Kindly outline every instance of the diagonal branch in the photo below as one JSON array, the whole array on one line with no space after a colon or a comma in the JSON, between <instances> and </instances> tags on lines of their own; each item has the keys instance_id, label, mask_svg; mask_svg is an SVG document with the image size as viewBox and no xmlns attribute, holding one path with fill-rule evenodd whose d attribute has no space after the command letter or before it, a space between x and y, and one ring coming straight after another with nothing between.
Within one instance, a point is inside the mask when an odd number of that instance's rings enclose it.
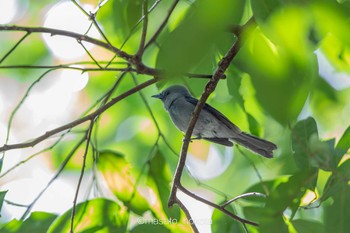
<instances>
[{"instance_id":1,"label":"diagonal branch","mask_svg":"<svg viewBox=\"0 0 350 233\"><path fill-rule=\"evenodd\" d=\"M30 32L27 32L12 48L8 51L0 61L0 64L15 50L25 39L27 37L30 35Z\"/></svg>"},{"instance_id":2,"label":"diagonal branch","mask_svg":"<svg viewBox=\"0 0 350 233\"><path fill-rule=\"evenodd\" d=\"M131 95L146 87L147 87L157 82L159 80L154 78L140 84L118 96L114 98L105 105L101 107L94 112L86 116L71 122L67 124L46 132L46 133L28 142L25 142L16 144L12 144L8 145L6 143L4 146L0 147L0 152L8 151L10 150L24 148L32 147L46 139L56 134L75 127L85 122L90 120L90 121L95 119L98 116L118 102Z\"/></svg>"},{"instance_id":3,"label":"diagonal branch","mask_svg":"<svg viewBox=\"0 0 350 233\"><path fill-rule=\"evenodd\" d=\"M155 42L159 35L167 24L168 21L171 15L179 1L180 0L175 0L173 4L171 6L166 17L162 23L159 27L158 29L152 37L147 43L144 49L147 49L151 44Z\"/></svg>"},{"instance_id":4,"label":"diagonal branch","mask_svg":"<svg viewBox=\"0 0 350 233\"><path fill-rule=\"evenodd\" d=\"M141 38L139 46L139 48L136 54L137 58L141 59L142 55L143 55L146 38L147 34L148 22L148 12L147 8L148 6L148 0L143 0L142 8L143 10L143 26L142 31Z\"/></svg>"}]
</instances>

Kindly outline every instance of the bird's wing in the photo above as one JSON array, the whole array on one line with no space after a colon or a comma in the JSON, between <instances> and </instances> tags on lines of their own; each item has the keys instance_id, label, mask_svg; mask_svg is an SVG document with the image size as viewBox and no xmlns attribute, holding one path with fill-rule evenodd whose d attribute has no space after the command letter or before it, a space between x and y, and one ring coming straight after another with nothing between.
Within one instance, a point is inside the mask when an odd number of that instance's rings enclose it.
<instances>
[{"instance_id":1,"label":"bird's wing","mask_svg":"<svg viewBox=\"0 0 350 233\"><path fill-rule=\"evenodd\" d=\"M229 128L233 130L234 132L239 133L242 131L226 117L221 113L219 111L212 107L208 104L205 103L203 110L207 111L210 113ZM190 96L186 96L185 99L189 102L196 106L198 102L198 100Z\"/></svg>"},{"instance_id":2,"label":"bird's wing","mask_svg":"<svg viewBox=\"0 0 350 233\"><path fill-rule=\"evenodd\" d=\"M205 140L219 144L231 147L233 146L233 143L226 138L202 138Z\"/></svg>"}]
</instances>

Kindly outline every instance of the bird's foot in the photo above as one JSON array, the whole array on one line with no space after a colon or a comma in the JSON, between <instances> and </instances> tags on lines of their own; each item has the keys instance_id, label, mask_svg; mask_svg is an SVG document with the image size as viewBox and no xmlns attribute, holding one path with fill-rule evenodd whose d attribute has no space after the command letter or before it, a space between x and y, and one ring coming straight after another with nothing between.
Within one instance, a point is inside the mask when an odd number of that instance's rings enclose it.
<instances>
[{"instance_id":1,"label":"bird's foot","mask_svg":"<svg viewBox=\"0 0 350 233\"><path fill-rule=\"evenodd\" d=\"M190 138L188 141L190 142L190 143L194 141L194 140L198 140L203 139L199 136L197 137ZM187 141L184 137L183 139L183 142Z\"/></svg>"}]
</instances>

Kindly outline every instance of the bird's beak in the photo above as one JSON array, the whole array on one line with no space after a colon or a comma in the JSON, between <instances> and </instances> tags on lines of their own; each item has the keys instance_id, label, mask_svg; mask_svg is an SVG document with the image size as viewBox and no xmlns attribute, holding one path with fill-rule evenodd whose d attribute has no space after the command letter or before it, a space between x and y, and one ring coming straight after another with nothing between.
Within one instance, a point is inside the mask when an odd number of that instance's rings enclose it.
<instances>
[{"instance_id":1,"label":"bird's beak","mask_svg":"<svg viewBox=\"0 0 350 233\"><path fill-rule=\"evenodd\" d=\"M155 95L151 96L154 98L163 99L163 96L160 94Z\"/></svg>"}]
</instances>

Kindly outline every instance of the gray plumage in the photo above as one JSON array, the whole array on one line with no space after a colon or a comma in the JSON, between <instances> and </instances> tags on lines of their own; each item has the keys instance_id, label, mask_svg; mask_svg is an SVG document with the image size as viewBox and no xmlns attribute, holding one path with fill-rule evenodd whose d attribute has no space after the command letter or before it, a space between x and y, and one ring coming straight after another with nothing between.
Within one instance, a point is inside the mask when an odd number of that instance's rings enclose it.
<instances>
[{"instance_id":1,"label":"gray plumage","mask_svg":"<svg viewBox=\"0 0 350 233\"><path fill-rule=\"evenodd\" d=\"M206 103L199 116L192 134L197 138L204 139L209 141L227 146L233 146L231 140L245 147L258 154L268 158L273 158L273 150L277 149L277 146L273 143L268 141L246 133L242 131L220 112ZM197 99L193 98L185 87L178 85L174 85L164 90L164 91L157 95L151 96L161 100L169 114L176 127L183 132L186 132L189 123L192 117L192 114L198 101Z\"/></svg>"}]
</instances>

